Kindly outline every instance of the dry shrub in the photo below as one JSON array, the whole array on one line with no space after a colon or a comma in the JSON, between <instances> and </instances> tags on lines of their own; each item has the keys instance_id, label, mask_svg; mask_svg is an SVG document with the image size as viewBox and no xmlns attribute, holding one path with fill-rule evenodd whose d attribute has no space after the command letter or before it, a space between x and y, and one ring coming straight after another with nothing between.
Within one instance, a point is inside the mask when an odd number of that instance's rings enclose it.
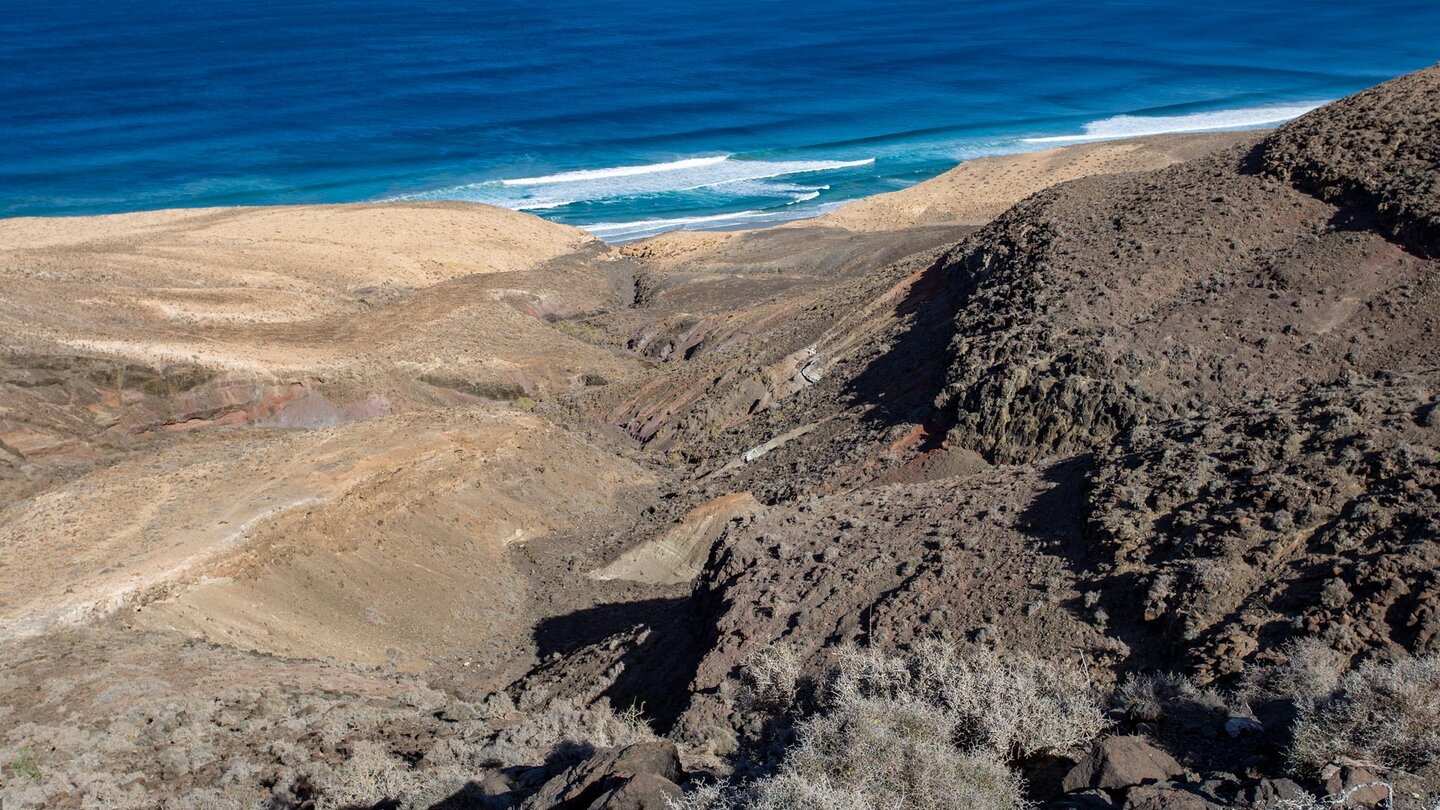
<instances>
[{"instance_id":1,"label":"dry shrub","mask_svg":"<svg viewBox=\"0 0 1440 810\"><path fill-rule=\"evenodd\" d=\"M796 740L776 774L741 787L707 786L688 794L679 806L689 810L756 808L760 810L870 810L874 808L966 808L972 810L1016 810L1027 807L1021 779L1004 764L1009 760L1049 751L1070 751L1087 744L1105 728L1105 721L1086 678L1028 656L1004 657L983 649L961 651L934 641L921 643L909 656L893 657L851 647L840 649L830 686L820 698L820 712L798 723Z\"/></svg>"},{"instance_id":2,"label":"dry shrub","mask_svg":"<svg viewBox=\"0 0 1440 810\"><path fill-rule=\"evenodd\" d=\"M1133 720L1152 723L1162 722L1170 713L1177 702L1187 702L1195 695L1196 687L1187 677L1174 673L1144 673L1130 675L1115 691L1112 697L1112 705Z\"/></svg>"},{"instance_id":3,"label":"dry shrub","mask_svg":"<svg viewBox=\"0 0 1440 810\"><path fill-rule=\"evenodd\" d=\"M801 726L799 739L778 776L758 783L757 807L785 810L792 808L857 808L895 807L936 809L964 807L979 810L1006 810L1025 806L1021 781L988 749L962 750L953 743L954 726L951 716L924 701L861 697L847 701L832 712L816 716Z\"/></svg>"},{"instance_id":4,"label":"dry shrub","mask_svg":"<svg viewBox=\"0 0 1440 810\"><path fill-rule=\"evenodd\" d=\"M519 721L500 730L480 751L484 759L500 762L531 762L543 759L578 760L598 749L626 745L657 738L636 708L617 712L603 699L587 706L563 699L551 702L543 711L524 715Z\"/></svg>"},{"instance_id":5,"label":"dry shrub","mask_svg":"<svg viewBox=\"0 0 1440 810\"><path fill-rule=\"evenodd\" d=\"M369 807L385 801L398 810L426 809L453 795L484 770L498 762L513 763L546 760L560 767L603 748L656 739L637 711L615 712L605 701L587 706L558 700L539 712L525 716L518 722L495 733L488 741L469 743L456 739L438 739L418 766L390 753L380 744L369 741L355 742L347 759L335 766L319 765L306 768L310 780L317 790L317 810L356 806Z\"/></svg>"},{"instance_id":6,"label":"dry shrub","mask_svg":"<svg viewBox=\"0 0 1440 810\"><path fill-rule=\"evenodd\" d=\"M1368 662L1341 677L1336 694L1303 710L1296 726L1291 753L1292 765L1301 773L1314 773L1329 762L1342 757L1416 771L1440 762L1440 653L1385 663Z\"/></svg>"},{"instance_id":7,"label":"dry shrub","mask_svg":"<svg viewBox=\"0 0 1440 810\"><path fill-rule=\"evenodd\" d=\"M1250 703L1272 698L1292 700L1301 710L1307 710L1332 696L1338 687L1348 663L1348 657L1320 639L1307 638L1289 642L1282 650L1286 660L1280 665L1247 669L1238 692L1242 699Z\"/></svg>"},{"instance_id":8,"label":"dry shrub","mask_svg":"<svg viewBox=\"0 0 1440 810\"><path fill-rule=\"evenodd\" d=\"M457 768L418 770L412 768L403 760L391 755L383 746L368 741L355 744L348 759L334 768L319 768L311 775L318 792L316 810L336 810L354 806L369 807L381 801L390 801L397 810L409 810L429 807L459 790L467 781L470 772Z\"/></svg>"},{"instance_id":9,"label":"dry shrub","mask_svg":"<svg viewBox=\"0 0 1440 810\"><path fill-rule=\"evenodd\" d=\"M1226 694L1212 688L1201 688L1186 676L1175 673L1147 673L1130 675L1114 692L1111 701L1114 708L1123 712L1132 720L1140 722L1157 723L1174 720L1184 723L1220 715L1222 719L1230 713Z\"/></svg>"},{"instance_id":10,"label":"dry shrub","mask_svg":"<svg viewBox=\"0 0 1440 810\"><path fill-rule=\"evenodd\" d=\"M734 789L726 779L718 781L692 784L685 794L678 800L668 796L665 799L668 810L737 810L745 806L740 803L744 798L748 798L748 792Z\"/></svg>"},{"instance_id":11,"label":"dry shrub","mask_svg":"<svg viewBox=\"0 0 1440 810\"><path fill-rule=\"evenodd\" d=\"M942 714L953 729L953 739L960 748L988 750L1002 760L1016 760L1039 754L1072 752L1084 747L1108 726L1088 678L1076 669L1061 668L1030 655L1002 656L988 649L959 650L934 640L920 642L913 653L905 658L887 658L871 651L842 648L832 692L840 704L866 697L882 698L898 704L920 703Z\"/></svg>"},{"instance_id":12,"label":"dry shrub","mask_svg":"<svg viewBox=\"0 0 1440 810\"><path fill-rule=\"evenodd\" d=\"M757 711L773 715L788 715L796 711L800 695L801 667L798 656L787 647L767 647L749 657L742 666L740 698L743 708L748 711Z\"/></svg>"},{"instance_id":13,"label":"dry shrub","mask_svg":"<svg viewBox=\"0 0 1440 810\"><path fill-rule=\"evenodd\" d=\"M873 700L812 718L802 725L800 739L777 774L737 789L722 784L703 786L673 805L684 810L870 810L881 808L1020 810L1027 807L1020 778L987 751L963 752L943 737L947 727L932 713L897 710L882 700Z\"/></svg>"}]
</instances>

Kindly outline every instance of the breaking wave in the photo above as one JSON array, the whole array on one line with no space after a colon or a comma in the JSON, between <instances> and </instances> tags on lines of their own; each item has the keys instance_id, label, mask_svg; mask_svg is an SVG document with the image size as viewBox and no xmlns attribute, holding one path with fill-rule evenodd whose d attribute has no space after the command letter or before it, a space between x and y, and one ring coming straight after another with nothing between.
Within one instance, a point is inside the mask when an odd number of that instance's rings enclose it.
<instances>
[{"instance_id":1,"label":"breaking wave","mask_svg":"<svg viewBox=\"0 0 1440 810\"><path fill-rule=\"evenodd\" d=\"M766 184L762 182L797 175L850 169L874 164L874 158L855 160L755 160L723 155L692 158L662 163L573 171L540 176L491 180L406 195L397 199L442 199L481 202L518 210L542 210L574 205L707 190L733 197L749 196L772 197L778 202L790 202L797 192L793 184ZM802 195L808 195L817 189L810 187L797 191Z\"/></svg>"},{"instance_id":2,"label":"breaking wave","mask_svg":"<svg viewBox=\"0 0 1440 810\"><path fill-rule=\"evenodd\" d=\"M1119 115L1085 124L1081 134L1023 138L1021 142L1032 144L1109 140L1160 134L1253 128L1286 121L1316 109L1325 102L1276 105L1169 116L1153 116Z\"/></svg>"}]
</instances>

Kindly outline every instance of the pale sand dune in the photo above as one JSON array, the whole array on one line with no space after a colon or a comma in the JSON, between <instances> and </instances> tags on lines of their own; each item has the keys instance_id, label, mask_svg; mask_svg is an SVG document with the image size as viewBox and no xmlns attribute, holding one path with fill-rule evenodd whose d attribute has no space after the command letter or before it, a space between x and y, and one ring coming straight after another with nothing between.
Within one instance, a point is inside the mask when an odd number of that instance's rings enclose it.
<instances>
[{"instance_id":1,"label":"pale sand dune","mask_svg":"<svg viewBox=\"0 0 1440 810\"><path fill-rule=\"evenodd\" d=\"M143 332L201 324L268 324L306 321L352 312L391 293L417 289L477 274L514 274L596 244L585 232L506 210L465 203L392 204L179 210L93 217L0 219L0 323L13 316L17 335L44 332L46 327L102 330L106 324Z\"/></svg>"},{"instance_id":2,"label":"pale sand dune","mask_svg":"<svg viewBox=\"0 0 1440 810\"><path fill-rule=\"evenodd\" d=\"M613 272L615 252L583 232L526 215L473 204L421 203L160 212L85 218L0 221L0 483L23 497L0 504L0 638L23 637L164 601L128 619L250 649L421 668L456 648L501 659L531 654L525 583L502 559L507 543L613 519L622 492L652 483L635 465L508 402L522 392L543 402L597 378L615 382L639 375L639 363L568 334L551 319L625 305L624 277Z\"/></svg>"},{"instance_id":3,"label":"pale sand dune","mask_svg":"<svg viewBox=\"0 0 1440 810\"><path fill-rule=\"evenodd\" d=\"M582 231L511 211L467 203L394 203L390 204L184 210L76 218L0 220L0 332L8 349L35 354L85 353L149 365L185 363L258 375L324 372L342 378L372 378L388 367L400 366L407 375L434 371L538 381L589 371L624 376L625 366L607 353L562 336L541 321L546 314L596 310L615 303L615 293L604 266L610 250Z\"/></svg>"},{"instance_id":4,"label":"pale sand dune","mask_svg":"<svg viewBox=\"0 0 1440 810\"><path fill-rule=\"evenodd\" d=\"M1168 135L1067 146L1040 152L984 158L965 162L950 171L901 191L862 199L808 222L812 225L841 226L854 231L887 230L904 226L951 224L982 225L1027 196L1054 185L1089 176L1155 170L1208 153L1254 136L1250 131Z\"/></svg>"},{"instance_id":5,"label":"pale sand dune","mask_svg":"<svg viewBox=\"0 0 1440 810\"><path fill-rule=\"evenodd\" d=\"M416 287L478 272L515 272L577 249L594 239L582 231L509 210L461 202L415 202L372 204L170 210L90 217L0 219L0 274L7 278L39 277L51 280L101 280L123 286L215 285L226 282L247 288L295 289L310 285L336 290L387 282Z\"/></svg>"}]
</instances>

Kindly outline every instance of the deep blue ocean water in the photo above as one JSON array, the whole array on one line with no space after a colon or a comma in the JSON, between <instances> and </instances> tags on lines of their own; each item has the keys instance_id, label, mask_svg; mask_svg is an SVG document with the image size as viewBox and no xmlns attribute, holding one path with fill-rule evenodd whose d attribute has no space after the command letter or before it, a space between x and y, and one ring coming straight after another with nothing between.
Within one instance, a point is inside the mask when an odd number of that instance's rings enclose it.
<instances>
[{"instance_id":1,"label":"deep blue ocean water","mask_svg":"<svg viewBox=\"0 0 1440 810\"><path fill-rule=\"evenodd\" d=\"M1172 130L1256 126L1287 118L1324 101L1440 60L1440 3L1435 0L1211 0L1197 3L1150 0L721 0L707 3L640 0L354 0L350 2L303 0L0 0L0 216L98 213L181 206L363 201L398 198L463 198L519 208L622 240L674 227L724 227L804 216L857 197L903 187L975 156L1039 148L1073 140Z\"/></svg>"}]
</instances>

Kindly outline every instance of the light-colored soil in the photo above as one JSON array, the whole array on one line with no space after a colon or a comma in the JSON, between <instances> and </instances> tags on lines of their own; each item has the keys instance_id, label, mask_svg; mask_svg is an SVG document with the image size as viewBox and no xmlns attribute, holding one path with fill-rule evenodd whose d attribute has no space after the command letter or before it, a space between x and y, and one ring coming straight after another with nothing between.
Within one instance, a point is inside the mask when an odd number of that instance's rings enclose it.
<instances>
[{"instance_id":1,"label":"light-colored soil","mask_svg":"<svg viewBox=\"0 0 1440 810\"><path fill-rule=\"evenodd\" d=\"M0 512L0 543L7 551L7 564L0 572L5 634L29 635L119 610L134 611L137 624L171 628L246 648L297 656L377 663L404 661L411 669L460 649L477 658L526 650L523 583L502 559L508 544L608 518L621 491L654 483L642 470L534 416L498 409L375 419L314 431L269 431L203 438L101 470Z\"/></svg>"},{"instance_id":2,"label":"light-colored soil","mask_svg":"<svg viewBox=\"0 0 1440 810\"><path fill-rule=\"evenodd\" d=\"M1025 197L1055 185L1084 177L1156 170L1206 154L1249 137L1249 133L1218 133L1163 135L1121 141L1089 143L1035 152L970 160L939 176L897 192L865 198L818 218L814 223L841 227L854 231L889 230L901 225L984 224Z\"/></svg>"},{"instance_id":3,"label":"light-colored soil","mask_svg":"<svg viewBox=\"0 0 1440 810\"><path fill-rule=\"evenodd\" d=\"M623 362L543 327L543 317L598 309L611 304L616 293L599 262L606 249L583 232L500 209L464 204L386 204L372 205L174 211L87 218L17 219L0 222L0 329L11 352L92 354L155 366L185 362L257 375L292 377L309 373L372 380L390 370L554 383L582 369L623 375ZM568 255L563 267L546 266Z\"/></svg>"}]
</instances>

